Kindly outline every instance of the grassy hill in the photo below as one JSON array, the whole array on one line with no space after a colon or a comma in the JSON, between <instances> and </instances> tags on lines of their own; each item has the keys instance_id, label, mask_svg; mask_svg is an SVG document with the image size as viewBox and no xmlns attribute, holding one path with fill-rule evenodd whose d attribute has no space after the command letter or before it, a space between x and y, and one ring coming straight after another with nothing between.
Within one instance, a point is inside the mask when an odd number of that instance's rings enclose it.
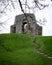
<instances>
[{"instance_id":1,"label":"grassy hill","mask_svg":"<svg viewBox=\"0 0 52 65\"><path fill-rule=\"evenodd\" d=\"M52 37L51 36L47 37L43 36L45 37L39 36L34 36L26 34L1 34L0 37L0 65L52 65L52 58L48 58L48 57L52 57ZM40 54L43 53L45 54ZM39 50L39 54L38 52Z\"/></svg>"}]
</instances>

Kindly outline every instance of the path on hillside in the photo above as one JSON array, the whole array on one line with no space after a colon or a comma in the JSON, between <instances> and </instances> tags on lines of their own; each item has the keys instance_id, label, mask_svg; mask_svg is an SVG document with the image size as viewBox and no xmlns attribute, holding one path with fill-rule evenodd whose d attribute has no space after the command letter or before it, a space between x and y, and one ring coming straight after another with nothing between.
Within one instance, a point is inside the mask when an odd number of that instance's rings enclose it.
<instances>
[{"instance_id":1,"label":"path on hillside","mask_svg":"<svg viewBox=\"0 0 52 65\"><path fill-rule=\"evenodd\" d=\"M41 49L41 45L39 44L38 43L36 39L36 37L33 41L33 43L36 43L37 44L37 48L35 49L37 52L38 53L48 58L48 59L52 59L52 57L42 51L41 51L40 47Z\"/></svg>"}]
</instances>

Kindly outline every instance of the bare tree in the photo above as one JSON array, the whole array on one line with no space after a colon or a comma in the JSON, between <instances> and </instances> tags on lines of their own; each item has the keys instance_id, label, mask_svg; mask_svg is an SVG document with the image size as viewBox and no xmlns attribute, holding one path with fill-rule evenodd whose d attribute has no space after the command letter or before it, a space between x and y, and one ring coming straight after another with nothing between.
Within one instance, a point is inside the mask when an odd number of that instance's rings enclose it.
<instances>
[{"instance_id":1,"label":"bare tree","mask_svg":"<svg viewBox=\"0 0 52 65\"><path fill-rule=\"evenodd\" d=\"M32 0L31 4L33 4L31 7L28 3L30 2L27 0L0 0L0 16L4 15L2 14L7 14L7 11L12 11L13 8L14 10L19 7L21 8L21 10L25 16L27 20L27 23L28 21L28 19L26 13L26 9L30 10L28 11L32 10L34 14L35 9L36 10L37 9L41 10L44 9L44 8L49 6L49 4L43 3L41 3L47 1L45 0ZM3 21L0 25L5 23L3 23ZM24 7L25 5L25 9ZM18 7L18 5L19 5L19 6ZM29 24L30 23L28 23L28 24ZM51 1L52 1L52 0L51 0Z\"/></svg>"},{"instance_id":2,"label":"bare tree","mask_svg":"<svg viewBox=\"0 0 52 65\"><path fill-rule=\"evenodd\" d=\"M39 0L33 0L34 3L33 2L34 6L31 7L28 4L27 0L26 1L25 4L22 4L21 0L18 0L19 2L20 7L25 16L29 26L29 31L31 28L27 17L26 12L25 10L26 10L26 5L28 9L32 9L32 10L36 8L38 8L40 10L44 9L44 8L49 6L48 4L42 4L42 3L41 4ZM22 5L25 5L25 10L24 10ZM42 24L41 21L38 22L37 20L38 23L40 24ZM43 24L44 24L45 20L44 20ZM32 8L34 8L32 9Z\"/></svg>"},{"instance_id":3,"label":"bare tree","mask_svg":"<svg viewBox=\"0 0 52 65\"><path fill-rule=\"evenodd\" d=\"M4 14L6 16L7 15L7 11L13 12L12 11L12 7L13 9L17 8L18 2L17 0L0 0L0 16L1 18ZM8 20L8 18L6 21L2 22L1 19L0 17L0 30L1 32L3 27L4 29L8 30L5 26L7 25L5 25Z\"/></svg>"},{"instance_id":4,"label":"bare tree","mask_svg":"<svg viewBox=\"0 0 52 65\"><path fill-rule=\"evenodd\" d=\"M32 3L31 4L34 4L31 6L28 3L30 2L28 0L0 0L0 14L2 14L2 13L6 13L7 10L11 11L12 7L13 9L19 8L17 7L18 6L18 2L19 2L19 5L23 13L25 13L25 11L27 7L28 9L32 9L32 10L38 8L40 10L44 9L44 8L49 6L49 4L43 4L43 3L41 3L43 1L43 2L47 0L32 0ZM25 8L23 6L25 6ZM34 5L34 6L33 6ZM25 10L24 9L25 9Z\"/></svg>"}]
</instances>

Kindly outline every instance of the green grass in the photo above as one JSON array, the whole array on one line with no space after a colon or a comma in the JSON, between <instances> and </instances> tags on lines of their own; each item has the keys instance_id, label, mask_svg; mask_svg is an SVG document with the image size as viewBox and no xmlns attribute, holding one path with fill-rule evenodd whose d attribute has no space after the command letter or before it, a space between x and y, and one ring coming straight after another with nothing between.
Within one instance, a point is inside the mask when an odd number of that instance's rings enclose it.
<instances>
[{"instance_id":1,"label":"green grass","mask_svg":"<svg viewBox=\"0 0 52 65\"><path fill-rule=\"evenodd\" d=\"M26 34L1 34L0 37L0 65L52 65L52 59L48 59L48 58L42 55L41 55L38 53L37 52L35 48L39 45L41 45L40 49L44 52L51 56L52 56L52 37L47 37L37 36L33 36ZM36 42L34 43L33 43L32 39L33 41L34 38L36 38Z\"/></svg>"},{"instance_id":2,"label":"green grass","mask_svg":"<svg viewBox=\"0 0 52 65\"><path fill-rule=\"evenodd\" d=\"M52 49L52 36L44 36L42 37L40 36L35 37L37 38L37 43L35 44L38 44L42 47L39 48L45 53L50 56L52 56L52 51L51 53ZM39 45L37 45L37 46L38 46Z\"/></svg>"}]
</instances>

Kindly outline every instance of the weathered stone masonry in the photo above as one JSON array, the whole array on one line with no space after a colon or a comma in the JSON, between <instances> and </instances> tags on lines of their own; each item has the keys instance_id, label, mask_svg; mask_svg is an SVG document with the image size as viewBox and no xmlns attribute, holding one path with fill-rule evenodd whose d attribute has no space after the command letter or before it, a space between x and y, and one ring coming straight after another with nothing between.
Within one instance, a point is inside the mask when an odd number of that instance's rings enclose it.
<instances>
[{"instance_id":1,"label":"weathered stone masonry","mask_svg":"<svg viewBox=\"0 0 52 65\"><path fill-rule=\"evenodd\" d=\"M11 33L20 33L31 34L38 35L42 35L42 27L37 24L36 21L34 14L26 14L28 19L28 22L27 21L24 15L25 14L20 14L22 15L17 15L15 18L14 26L13 24L11 27ZM30 28L29 30L29 26L30 25ZM28 23L30 24L28 26Z\"/></svg>"}]
</instances>

